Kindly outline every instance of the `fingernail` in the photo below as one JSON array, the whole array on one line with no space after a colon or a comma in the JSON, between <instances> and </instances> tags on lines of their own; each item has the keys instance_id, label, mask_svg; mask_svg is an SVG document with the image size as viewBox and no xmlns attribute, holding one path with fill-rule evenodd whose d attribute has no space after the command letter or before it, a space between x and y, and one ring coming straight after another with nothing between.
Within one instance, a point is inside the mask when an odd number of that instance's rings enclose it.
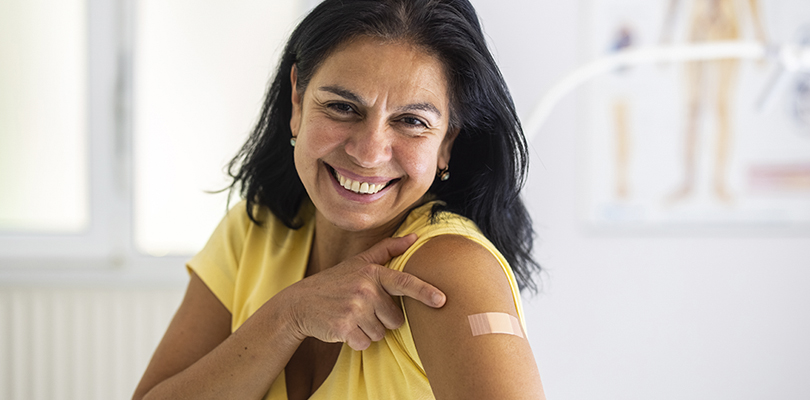
<instances>
[{"instance_id":1,"label":"fingernail","mask_svg":"<svg viewBox=\"0 0 810 400\"><path fill-rule=\"evenodd\" d=\"M444 299L442 294L436 293L432 296L432 298L433 304L438 307L442 305Z\"/></svg>"}]
</instances>

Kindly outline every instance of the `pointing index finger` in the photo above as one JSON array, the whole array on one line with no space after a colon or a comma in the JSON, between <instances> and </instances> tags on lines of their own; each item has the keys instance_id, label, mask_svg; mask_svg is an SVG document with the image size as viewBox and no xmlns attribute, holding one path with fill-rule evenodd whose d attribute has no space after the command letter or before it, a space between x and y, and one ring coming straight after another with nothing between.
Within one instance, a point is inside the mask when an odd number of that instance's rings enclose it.
<instances>
[{"instance_id":1,"label":"pointing index finger","mask_svg":"<svg viewBox=\"0 0 810 400\"><path fill-rule=\"evenodd\" d=\"M379 269L379 281L384 290L389 294L395 296L407 296L419 301L428 306L435 308L439 308L443 306L446 300L445 294L437 288L408 273L387 269Z\"/></svg>"}]
</instances>

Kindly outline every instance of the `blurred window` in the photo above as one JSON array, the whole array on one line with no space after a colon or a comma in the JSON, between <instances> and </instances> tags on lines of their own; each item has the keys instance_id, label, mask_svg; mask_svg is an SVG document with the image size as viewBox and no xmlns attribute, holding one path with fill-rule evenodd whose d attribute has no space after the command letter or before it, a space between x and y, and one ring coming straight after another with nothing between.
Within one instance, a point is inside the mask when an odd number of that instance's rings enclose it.
<instances>
[{"instance_id":1,"label":"blurred window","mask_svg":"<svg viewBox=\"0 0 810 400\"><path fill-rule=\"evenodd\" d=\"M276 64L278 56L300 10L295 1L281 0L200 1L196 0L142 0L137 3L135 17L133 146L134 154L134 237L137 250L153 255L194 253L201 248L225 212L227 192L214 195L207 192L222 190L228 183L222 169L238 150L257 119L266 86Z\"/></svg>"},{"instance_id":2,"label":"blurred window","mask_svg":"<svg viewBox=\"0 0 810 400\"><path fill-rule=\"evenodd\" d=\"M211 194L228 186L224 168L248 135L258 117L265 90L287 35L313 1L267 0L214 1L176 0L1 0L0 5L0 225L0 268L17 265L54 265L72 257L81 266L87 258L107 266L166 255L188 256L201 248L225 212L227 192Z\"/></svg>"},{"instance_id":3,"label":"blurred window","mask_svg":"<svg viewBox=\"0 0 810 400\"><path fill-rule=\"evenodd\" d=\"M80 233L88 228L90 221L87 118L87 8L84 0L3 0L0 4L0 121L0 232L61 233Z\"/></svg>"}]
</instances>

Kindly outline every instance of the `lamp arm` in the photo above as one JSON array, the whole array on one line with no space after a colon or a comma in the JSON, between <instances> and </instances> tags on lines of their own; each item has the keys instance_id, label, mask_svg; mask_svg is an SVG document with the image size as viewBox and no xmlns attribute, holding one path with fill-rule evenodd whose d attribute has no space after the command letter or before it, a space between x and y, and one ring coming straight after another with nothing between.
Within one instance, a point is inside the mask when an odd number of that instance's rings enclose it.
<instances>
[{"instance_id":1,"label":"lamp arm","mask_svg":"<svg viewBox=\"0 0 810 400\"><path fill-rule=\"evenodd\" d=\"M530 142L545 122L556 104L569 93L593 77L616 70L617 68L643 64L667 62L683 62L701 60L736 59L761 59L769 56L773 57L778 55L781 62L785 57L785 51L778 52L762 43L749 41L719 41L710 43L656 46L625 50L615 54L597 59L576 69L564 77L550 89L532 111L527 121L525 132ZM789 57L790 61L801 60L805 68L810 68L810 49L805 49L800 56ZM795 54L794 45L789 53Z\"/></svg>"}]
</instances>

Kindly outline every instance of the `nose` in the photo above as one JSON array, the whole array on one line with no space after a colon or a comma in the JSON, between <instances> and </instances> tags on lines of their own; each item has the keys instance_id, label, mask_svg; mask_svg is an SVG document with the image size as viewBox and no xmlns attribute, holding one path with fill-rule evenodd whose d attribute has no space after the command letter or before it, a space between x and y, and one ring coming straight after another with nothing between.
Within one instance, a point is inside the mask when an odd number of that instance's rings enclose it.
<instances>
[{"instance_id":1,"label":"nose","mask_svg":"<svg viewBox=\"0 0 810 400\"><path fill-rule=\"evenodd\" d=\"M390 160L392 152L392 139L386 123L383 121L365 120L363 124L358 124L358 130L351 135L345 145L345 151L357 165L366 168L373 168L381 165Z\"/></svg>"}]
</instances>

